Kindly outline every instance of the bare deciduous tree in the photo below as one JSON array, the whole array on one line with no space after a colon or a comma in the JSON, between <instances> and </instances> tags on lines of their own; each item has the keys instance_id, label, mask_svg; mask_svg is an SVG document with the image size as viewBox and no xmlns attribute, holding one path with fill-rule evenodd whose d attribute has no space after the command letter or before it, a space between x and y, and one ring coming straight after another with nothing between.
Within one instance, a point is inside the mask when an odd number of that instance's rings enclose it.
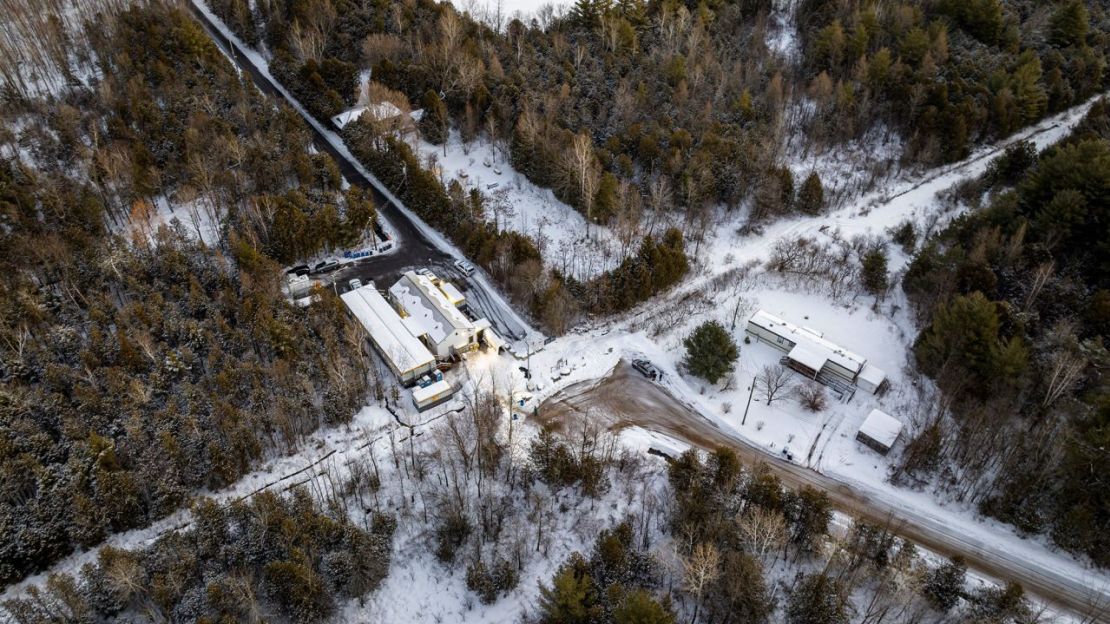
<instances>
[{"instance_id":1,"label":"bare deciduous tree","mask_svg":"<svg viewBox=\"0 0 1110 624\"><path fill-rule=\"evenodd\" d=\"M711 543L698 543L688 557L684 557L682 561L683 569L683 589L695 597L695 610L693 615L692 622L696 622L702 598L705 592L719 576L720 554L715 545Z\"/></svg>"},{"instance_id":2,"label":"bare deciduous tree","mask_svg":"<svg viewBox=\"0 0 1110 624\"><path fill-rule=\"evenodd\" d=\"M784 547L788 538L787 524L782 512L757 506L744 514L737 519L737 530L741 540L752 555L765 562L768 554Z\"/></svg>"},{"instance_id":3,"label":"bare deciduous tree","mask_svg":"<svg viewBox=\"0 0 1110 624\"><path fill-rule=\"evenodd\" d=\"M761 398L766 400L768 406L776 400L780 399L785 394L783 391L789 384L790 371L780 364L764 366L756 377L755 382Z\"/></svg>"}]
</instances>

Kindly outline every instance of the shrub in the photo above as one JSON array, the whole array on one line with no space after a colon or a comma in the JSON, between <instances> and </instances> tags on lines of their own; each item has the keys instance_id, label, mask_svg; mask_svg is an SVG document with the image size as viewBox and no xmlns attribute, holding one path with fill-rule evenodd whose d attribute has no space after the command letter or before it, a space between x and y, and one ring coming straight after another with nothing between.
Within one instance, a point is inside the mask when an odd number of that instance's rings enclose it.
<instances>
[{"instance_id":1,"label":"shrub","mask_svg":"<svg viewBox=\"0 0 1110 624\"><path fill-rule=\"evenodd\" d=\"M820 412L825 410L828 404L827 395L823 386L815 382L799 385L797 392L797 397L800 404L806 409L811 412Z\"/></svg>"}]
</instances>

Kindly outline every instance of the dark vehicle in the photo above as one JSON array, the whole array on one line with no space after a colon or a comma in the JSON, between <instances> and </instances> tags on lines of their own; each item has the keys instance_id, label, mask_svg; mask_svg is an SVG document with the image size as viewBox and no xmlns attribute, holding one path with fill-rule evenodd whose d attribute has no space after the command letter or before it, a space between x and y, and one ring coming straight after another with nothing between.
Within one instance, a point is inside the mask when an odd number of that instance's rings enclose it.
<instances>
[{"instance_id":1,"label":"dark vehicle","mask_svg":"<svg viewBox=\"0 0 1110 624\"><path fill-rule=\"evenodd\" d=\"M632 367L646 377L654 381L663 378L663 373L657 367L647 360L639 359L632 361Z\"/></svg>"},{"instance_id":2,"label":"dark vehicle","mask_svg":"<svg viewBox=\"0 0 1110 624\"><path fill-rule=\"evenodd\" d=\"M291 275L302 276L310 274L311 271L309 266L305 264L301 264L290 267L286 272L287 275Z\"/></svg>"},{"instance_id":3,"label":"dark vehicle","mask_svg":"<svg viewBox=\"0 0 1110 624\"><path fill-rule=\"evenodd\" d=\"M326 260L315 265L312 269L311 273L327 273L336 270L339 266L339 262L332 260Z\"/></svg>"}]
</instances>

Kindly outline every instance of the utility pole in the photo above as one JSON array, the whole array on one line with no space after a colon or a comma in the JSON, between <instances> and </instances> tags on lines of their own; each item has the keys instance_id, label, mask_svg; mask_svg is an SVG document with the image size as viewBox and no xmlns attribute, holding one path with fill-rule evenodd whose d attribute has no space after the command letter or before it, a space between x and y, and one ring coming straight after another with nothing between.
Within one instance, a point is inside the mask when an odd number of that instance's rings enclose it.
<instances>
[{"instance_id":1,"label":"utility pole","mask_svg":"<svg viewBox=\"0 0 1110 624\"><path fill-rule=\"evenodd\" d=\"M742 426L746 425L746 420L754 392L755 379L753 379L751 383L750 388L749 396L742 419Z\"/></svg>"}]
</instances>

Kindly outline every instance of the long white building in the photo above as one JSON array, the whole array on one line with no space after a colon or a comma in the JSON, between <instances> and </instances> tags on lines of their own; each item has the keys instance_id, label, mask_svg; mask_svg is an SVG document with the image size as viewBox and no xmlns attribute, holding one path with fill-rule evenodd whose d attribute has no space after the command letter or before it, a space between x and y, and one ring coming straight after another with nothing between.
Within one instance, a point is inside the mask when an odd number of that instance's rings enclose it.
<instances>
[{"instance_id":1,"label":"long white building","mask_svg":"<svg viewBox=\"0 0 1110 624\"><path fill-rule=\"evenodd\" d=\"M844 383L853 384L869 393L879 392L886 382L885 372L867 362L866 358L850 351L824 338L822 333L814 329L795 325L760 309L749 321L746 332L749 336L773 346L787 354L792 368L813 378L823 374L833 377Z\"/></svg>"},{"instance_id":2,"label":"long white building","mask_svg":"<svg viewBox=\"0 0 1110 624\"><path fill-rule=\"evenodd\" d=\"M436 359L426 346L415 336L411 333L399 314L371 283L345 293L340 296L352 314L366 330L372 342L388 365L403 383L407 384L436 369Z\"/></svg>"},{"instance_id":3,"label":"long white building","mask_svg":"<svg viewBox=\"0 0 1110 624\"><path fill-rule=\"evenodd\" d=\"M403 383L407 384L436 368L437 362L450 360L485 346L498 350L504 343L494 332L488 319L471 320L459 306L465 302L465 296L451 284L429 275L408 271L388 291L388 301L372 283L342 294L343 301L366 330L375 346Z\"/></svg>"}]
</instances>

